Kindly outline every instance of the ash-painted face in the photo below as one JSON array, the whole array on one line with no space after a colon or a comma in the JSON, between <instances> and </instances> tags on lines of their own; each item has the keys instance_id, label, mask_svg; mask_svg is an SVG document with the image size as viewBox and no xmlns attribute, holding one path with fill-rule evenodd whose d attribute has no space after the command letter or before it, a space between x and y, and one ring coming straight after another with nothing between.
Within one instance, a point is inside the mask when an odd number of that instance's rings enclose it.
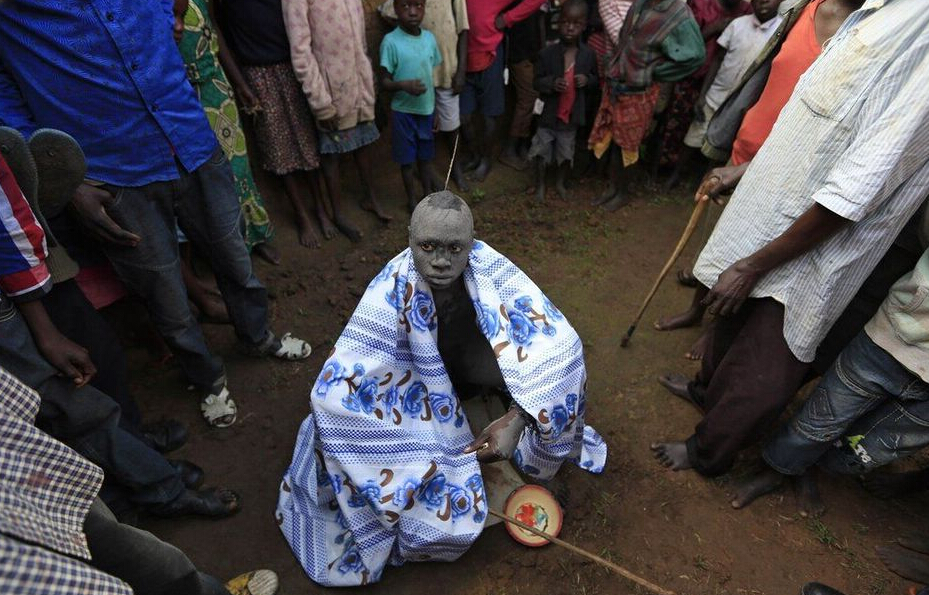
<instances>
[{"instance_id":1,"label":"ash-painted face","mask_svg":"<svg viewBox=\"0 0 929 595\"><path fill-rule=\"evenodd\" d=\"M468 263L468 257L473 244L473 219L467 204L459 197L448 191L442 191L424 198L417 206L411 218L410 227L410 245L415 266L418 272L432 288L445 288L453 284L463 273Z\"/></svg>"}]
</instances>

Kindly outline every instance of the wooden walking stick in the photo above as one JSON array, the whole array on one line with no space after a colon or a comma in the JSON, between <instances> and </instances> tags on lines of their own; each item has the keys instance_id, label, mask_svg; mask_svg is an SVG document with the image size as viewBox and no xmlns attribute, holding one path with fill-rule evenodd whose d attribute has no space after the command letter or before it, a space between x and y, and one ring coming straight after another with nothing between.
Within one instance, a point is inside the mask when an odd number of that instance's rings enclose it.
<instances>
[{"instance_id":1,"label":"wooden walking stick","mask_svg":"<svg viewBox=\"0 0 929 595\"><path fill-rule=\"evenodd\" d=\"M679 240L677 245L652 286L650 291L638 311L632 323L621 341L621 347L627 347L632 336L646 309L655 295L661 283L680 255L684 248L696 229L697 225L707 206L708 200L700 200L695 206L691 216Z\"/></svg>"},{"instance_id":2,"label":"wooden walking stick","mask_svg":"<svg viewBox=\"0 0 929 595\"><path fill-rule=\"evenodd\" d=\"M502 513L488 509L490 515L497 517L522 529L530 532L572 552L595 562L607 568L658 595L676 595L673 591L666 590L636 575L622 567L614 563L544 532L519 521Z\"/></svg>"}]
</instances>

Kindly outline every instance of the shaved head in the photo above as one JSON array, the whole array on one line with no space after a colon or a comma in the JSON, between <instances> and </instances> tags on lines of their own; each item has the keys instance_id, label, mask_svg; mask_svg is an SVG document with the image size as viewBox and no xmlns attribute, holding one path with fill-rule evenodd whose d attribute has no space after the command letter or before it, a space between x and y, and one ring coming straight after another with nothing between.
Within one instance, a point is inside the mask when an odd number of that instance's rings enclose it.
<instances>
[{"instance_id":1,"label":"shaved head","mask_svg":"<svg viewBox=\"0 0 929 595\"><path fill-rule=\"evenodd\" d=\"M467 265L474 234L473 218L470 209L465 201L450 191L441 191L428 196L418 203L411 217L410 228L410 246L417 271L432 287L447 287L460 277Z\"/></svg>"}]
</instances>

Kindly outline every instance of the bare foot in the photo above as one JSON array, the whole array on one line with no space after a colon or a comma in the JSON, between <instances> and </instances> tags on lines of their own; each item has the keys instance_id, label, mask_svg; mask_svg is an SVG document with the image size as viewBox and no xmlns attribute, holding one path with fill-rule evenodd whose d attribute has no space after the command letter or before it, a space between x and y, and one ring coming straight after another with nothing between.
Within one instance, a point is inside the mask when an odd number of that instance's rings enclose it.
<instances>
[{"instance_id":1,"label":"bare foot","mask_svg":"<svg viewBox=\"0 0 929 595\"><path fill-rule=\"evenodd\" d=\"M319 222L323 237L327 240L332 239L338 231L332 221L324 210L321 209L317 211L317 218Z\"/></svg>"},{"instance_id":2,"label":"bare foot","mask_svg":"<svg viewBox=\"0 0 929 595\"><path fill-rule=\"evenodd\" d=\"M262 242L262 243L254 245L253 249L253 253L273 265L280 265L281 261L280 255L277 249L268 242Z\"/></svg>"},{"instance_id":3,"label":"bare foot","mask_svg":"<svg viewBox=\"0 0 929 595\"><path fill-rule=\"evenodd\" d=\"M302 246L310 248L319 248L321 244L311 221L308 217L306 218L298 218L297 224L298 226L298 234L299 242Z\"/></svg>"},{"instance_id":4,"label":"bare foot","mask_svg":"<svg viewBox=\"0 0 929 595\"><path fill-rule=\"evenodd\" d=\"M929 584L929 556L897 546L880 546L875 549L879 558L890 571L904 578L923 584Z\"/></svg>"},{"instance_id":5,"label":"bare foot","mask_svg":"<svg viewBox=\"0 0 929 595\"><path fill-rule=\"evenodd\" d=\"M376 200L370 199L366 199L361 201L359 205L361 209L375 214L382 223L388 223L393 220L393 217L384 211Z\"/></svg>"},{"instance_id":6,"label":"bare foot","mask_svg":"<svg viewBox=\"0 0 929 595\"><path fill-rule=\"evenodd\" d=\"M479 164L472 173L472 177L474 181L478 182L482 182L485 180L491 169L491 165L490 160L486 158L482 158Z\"/></svg>"},{"instance_id":7,"label":"bare foot","mask_svg":"<svg viewBox=\"0 0 929 595\"><path fill-rule=\"evenodd\" d=\"M695 400L689 389L690 379L685 375L678 373L667 373L658 377L658 383L667 389L671 394L680 398L698 410L701 414L705 413L703 406Z\"/></svg>"},{"instance_id":8,"label":"bare foot","mask_svg":"<svg viewBox=\"0 0 929 595\"><path fill-rule=\"evenodd\" d=\"M731 501L731 506L736 509L740 509L745 507L761 496L772 492L778 489L782 484L784 476L771 468L766 469L742 482L736 486L735 495Z\"/></svg>"},{"instance_id":9,"label":"bare foot","mask_svg":"<svg viewBox=\"0 0 929 595\"><path fill-rule=\"evenodd\" d=\"M684 312L667 317L661 317L653 325L656 330L663 331L674 330L682 328L686 328L699 325L703 317L703 309L691 308Z\"/></svg>"},{"instance_id":10,"label":"bare foot","mask_svg":"<svg viewBox=\"0 0 929 595\"><path fill-rule=\"evenodd\" d=\"M702 360L706 353L709 345L709 332L704 332L691 347L689 351L685 354L685 358L694 361L698 361Z\"/></svg>"},{"instance_id":11,"label":"bare foot","mask_svg":"<svg viewBox=\"0 0 929 595\"><path fill-rule=\"evenodd\" d=\"M655 457L661 465L675 471L691 469L692 467L687 454L686 444L682 442L670 442L668 443L652 443L650 447Z\"/></svg>"},{"instance_id":12,"label":"bare foot","mask_svg":"<svg viewBox=\"0 0 929 595\"><path fill-rule=\"evenodd\" d=\"M353 242L359 242L363 236L362 232L349 222L341 217L336 217L334 222L335 227Z\"/></svg>"},{"instance_id":13,"label":"bare foot","mask_svg":"<svg viewBox=\"0 0 929 595\"><path fill-rule=\"evenodd\" d=\"M592 206L598 206L608 202L612 199L617 195L617 189L610 184L604 191L604 192L598 195L591 199L590 204Z\"/></svg>"},{"instance_id":14,"label":"bare foot","mask_svg":"<svg viewBox=\"0 0 929 595\"><path fill-rule=\"evenodd\" d=\"M862 483L866 490L879 498L888 499L894 498L918 492L926 489L929 481L929 470L921 470L911 472L899 473L873 472L866 475L862 478Z\"/></svg>"},{"instance_id":15,"label":"bare foot","mask_svg":"<svg viewBox=\"0 0 929 595\"><path fill-rule=\"evenodd\" d=\"M801 516L816 518L820 517L826 512L826 508L825 504L822 500L817 484L815 467L803 474L794 478L794 493L800 508Z\"/></svg>"},{"instance_id":16,"label":"bare foot","mask_svg":"<svg viewBox=\"0 0 929 595\"><path fill-rule=\"evenodd\" d=\"M611 199L604 203L603 202L602 208L608 212L614 212L629 203L629 198L620 193L616 193Z\"/></svg>"}]
</instances>

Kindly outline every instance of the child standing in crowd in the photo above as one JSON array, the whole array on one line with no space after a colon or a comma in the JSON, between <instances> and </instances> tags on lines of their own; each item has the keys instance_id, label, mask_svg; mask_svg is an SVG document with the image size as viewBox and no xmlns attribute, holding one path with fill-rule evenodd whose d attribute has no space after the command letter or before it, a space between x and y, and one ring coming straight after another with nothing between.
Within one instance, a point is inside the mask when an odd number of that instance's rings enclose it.
<instances>
[{"instance_id":1,"label":"child standing in crowd","mask_svg":"<svg viewBox=\"0 0 929 595\"><path fill-rule=\"evenodd\" d=\"M608 211L615 211L628 201L621 187L622 170L638 162L639 148L651 122L659 96L659 82L673 82L685 78L701 66L706 56L702 35L687 5L679 0L636 0L628 12L621 28L615 49L609 57L605 70L606 81L601 102L588 143L598 158L609 150L610 183L606 191L591 202L593 206L601 205Z\"/></svg>"},{"instance_id":2,"label":"child standing in crowd","mask_svg":"<svg viewBox=\"0 0 929 595\"><path fill-rule=\"evenodd\" d=\"M676 165L672 179L677 180L703 144L709 122L720 105L737 86L748 69L777 29L782 19L777 13L780 0L751 0L753 14L738 17L727 26L716 42L718 49L706 75L702 93L696 107L696 116L689 128L683 142L685 146Z\"/></svg>"},{"instance_id":3,"label":"child standing in crowd","mask_svg":"<svg viewBox=\"0 0 929 595\"><path fill-rule=\"evenodd\" d=\"M523 0L511 8L512 0L468 0L467 5L469 25L466 84L460 98L463 137L473 157L464 170L474 170L473 176L476 181L483 181L490 171L497 120L504 112L505 104L503 38L505 29L527 18L539 9L546 0ZM477 112L483 116L483 138L478 138L476 123L473 116Z\"/></svg>"},{"instance_id":4,"label":"child standing in crowd","mask_svg":"<svg viewBox=\"0 0 929 595\"><path fill-rule=\"evenodd\" d=\"M365 192L360 207L373 213L384 223L392 219L378 204L374 191L370 145L380 137L374 122L375 102L373 71L366 49L365 27L362 3L356 0L288 0L284 5L284 21L290 45L292 65L318 125L323 174L331 201L335 225L353 241L360 241L362 233L346 219L342 211L342 193L338 158L343 154L352 154Z\"/></svg>"},{"instance_id":5,"label":"child standing in crowd","mask_svg":"<svg viewBox=\"0 0 929 595\"><path fill-rule=\"evenodd\" d=\"M380 64L382 72L382 89L395 93L392 102L392 157L399 164L408 202L408 209L412 212L421 197L437 191L442 187L431 164L435 154L434 133L435 90L432 71L443 61L433 34L420 26L425 9L425 0L394 0L394 7L399 26L384 37L380 50ZM421 195L416 195L413 171L413 164L418 164L423 190Z\"/></svg>"},{"instance_id":6,"label":"child standing in crowd","mask_svg":"<svg viewBox=\"0 0 929 595\"><path fill-rule=\"evenodd\" d=\"M528 154L529 158L535 160L537 169L536 196L539 201L544 200L546 165L557 164L556 190L563 199L568 195L564 184L567 172L573 161L577 129L585 124L586 88L596 88L597 82L596 56L590 48L580 41L580 36L587 24L588 8L585 0L568 0L562 8L558 25L560 41L542 50L535 65L534 85L545 105Z\"/></svg>"},{"instance_id":7,"label":"child standing in crowd","mask_svg":"<svg viewBox=\"0 0 929 595\"><path fill-rule=\"evenodd\" d=\"M220 23L241 66L243 89L250 89L252 97L243 94L243 102L256 116L255 134L264 170L281 178L294 211L301 245L318 248L319 243L306 202L307 186L324 236L329 239L335 231L324 209L319 190L318 170L320 162L315 128L312 116L290 63L290 51L284 26L280 0L213 0L219 9ZM223 38L219 37L221 51Z\"/></svg>"},{"instance_id":8,"label":"child standing in crowd","mask_svg":"<svg viewBox=\"0 0 929 595\"><path fill-rule=\"evenodd\" d=\"M211 126L231 165L245 223L245 241L249 250L277 265L281 259L269 242L273 232L262 198L255 184L249 162L246 144L233 91L238 95L246 111L251 112L259 107L259 103L228 51L220 33L213 25L208 0L174 0L175 37L187 68L188 77L206 113Z\"/></svg>"},{"instance_id":9,"label":"child standing in crowd","mask_svg":"<svg viewBox=\"0 0 929 595\"><path fill-rule=\"evenodd\" d=\"M461 123L459 107L459 96L464 87L467 56L467 44L469 25L465 0L425 0L425 10L420 27L432 33L438 46L441 62L434 72L435 100L435 127L447 143L450 156L455 150L455 145ZM461 191L466 193L469 189L464 178L460 160L456 159L452 165L451 179ZM387 0L379 9L380 15L393 25L397 19L393 0Z\"/></svg>"}]
</instances>

